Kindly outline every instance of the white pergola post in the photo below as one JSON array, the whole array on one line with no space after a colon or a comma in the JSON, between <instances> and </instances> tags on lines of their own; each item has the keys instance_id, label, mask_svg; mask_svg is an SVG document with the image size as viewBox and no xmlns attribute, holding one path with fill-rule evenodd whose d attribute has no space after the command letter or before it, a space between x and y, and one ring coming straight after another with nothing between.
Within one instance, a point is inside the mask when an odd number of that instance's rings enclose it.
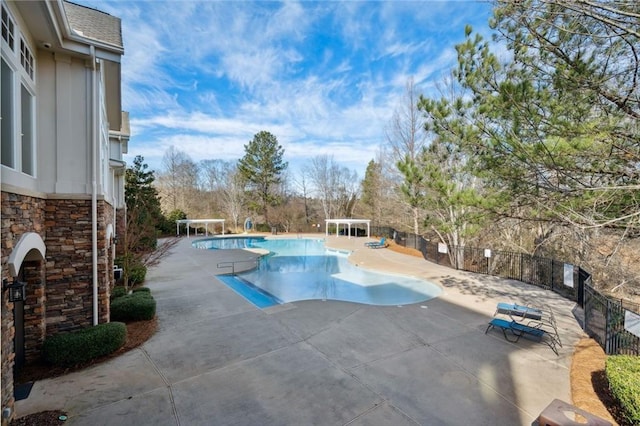
<instances>
[{"instance_id":1,"label":"white pergola post","mask_svg":"<svg viewBox=\"0 0 640 426\"><path fill-rule=\"evenodd\" d=\"M224 226L225 219L184 219L182 220L176 220L176 233L178 237L180 234L179 227L181 224L185 224L187 228L187 237L189 238L190 234L189 225L192 224L196 224L196 230L195 234L197 237L197 224L205 224L205 235L208 236L208 224L211 223L215 224L216 223L222 223L222 235L226 234Z\"/></svg>"},{"instance_id":2,"label":"white pergola post","mask_svg":"<svg viewBox=\"0 0 640 426\"><path fill-rule=\"evenodd\" d=\"M340 226L342 225L344 230L347 230L347 235L350 239L350 234L351 224L367 224L367 237L370 238L370 219L325 219L325 236L328 236L328 224L336 224L336 236L340 235L339 234Z\"/></svg>"}]
</instances>

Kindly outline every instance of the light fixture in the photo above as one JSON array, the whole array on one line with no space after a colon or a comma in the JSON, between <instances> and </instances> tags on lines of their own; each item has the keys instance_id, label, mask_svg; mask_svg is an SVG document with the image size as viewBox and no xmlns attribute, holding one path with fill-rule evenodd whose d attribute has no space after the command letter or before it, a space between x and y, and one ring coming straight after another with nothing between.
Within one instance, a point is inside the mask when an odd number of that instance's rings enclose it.
<instances>
[{"instance_id":1,"label":"light fixture","mask_svg":"<svg viewBox=\"0 0 640 426\"><path fill-rule=\"evenodd\" d=\"M15 280L10 285L8 281L9 280L5 279L3 281L3 289L9 290L9 302L15 302L24 301L26 298L26 284L27 283Z\"/></svg>"}]
</instances>

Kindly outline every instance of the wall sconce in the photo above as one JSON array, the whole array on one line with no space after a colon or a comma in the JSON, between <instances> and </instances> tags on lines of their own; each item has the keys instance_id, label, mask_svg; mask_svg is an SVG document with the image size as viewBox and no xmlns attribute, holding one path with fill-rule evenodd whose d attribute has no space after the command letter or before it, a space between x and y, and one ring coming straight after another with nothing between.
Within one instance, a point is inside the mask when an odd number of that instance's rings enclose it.
<instances>
[{"instance_id":1,"label":"wall sconce","mask_svg":"<svg viewBox=\"0 0 640 426\"><path fill-rule=\"evenodd\" d=\"M26 283L15 280L10 285L7 279L3 279L3 290L9 290L9 302L15 302L24 301L26 298Z\"/></svg>"},{"instance_id":2,"label":"wall sconce","mask_svg":"<svg viewBox=\"0 0 640 426\"><path fill-rule=\"evenodd\" d=\"M116 235L114 236L113 237L113 244L116 244L117 245L119 241L119 237Z\"/></svg>"}]
</instances>

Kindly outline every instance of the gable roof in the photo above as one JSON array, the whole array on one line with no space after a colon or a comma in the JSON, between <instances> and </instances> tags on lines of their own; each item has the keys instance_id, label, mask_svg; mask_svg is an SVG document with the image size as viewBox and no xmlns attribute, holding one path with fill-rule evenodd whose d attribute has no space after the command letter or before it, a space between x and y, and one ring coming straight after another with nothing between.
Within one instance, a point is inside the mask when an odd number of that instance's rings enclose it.
<instances>
[{"instance_id":1,"label":"gable roof","mask_svg":"<svg viewBox=\"0 0 640 426\"><path fill-rule=\"evenodd\" d=\"M64 9L69 24L72 30L79 36L115 46L121 49L123 48L123 43L121 29L121 19L101 11L63 0Z\"/></svg>"}]
</instances>

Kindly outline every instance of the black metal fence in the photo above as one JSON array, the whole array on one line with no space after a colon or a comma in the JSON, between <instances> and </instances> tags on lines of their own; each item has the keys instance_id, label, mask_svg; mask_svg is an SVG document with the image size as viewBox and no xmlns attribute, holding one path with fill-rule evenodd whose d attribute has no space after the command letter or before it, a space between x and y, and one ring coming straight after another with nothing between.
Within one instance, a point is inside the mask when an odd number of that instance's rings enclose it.
<instances>
[{"instance_id":1,"label":"black metal fence","mask_svg":"<svg viewBox=\"0 0 640 426\"><path fill-rule=\"evenodd\" d=\"M593 288L591 275L582 268L552 259L520 253L459 246L449 247L440 243L428 241L421 236L410 233L400 232L390 227L372 227L371 234L392 239L396 244L419 250L425 259L441 265L461 270L512 279L553 291L568 299L576 301L584 310L584 331L599 343L608 355L621 354L640 355L640 338L625 329L625 321L640 323L640 305L629 301L609 298Z\"/></svg>"}]
</instances>

